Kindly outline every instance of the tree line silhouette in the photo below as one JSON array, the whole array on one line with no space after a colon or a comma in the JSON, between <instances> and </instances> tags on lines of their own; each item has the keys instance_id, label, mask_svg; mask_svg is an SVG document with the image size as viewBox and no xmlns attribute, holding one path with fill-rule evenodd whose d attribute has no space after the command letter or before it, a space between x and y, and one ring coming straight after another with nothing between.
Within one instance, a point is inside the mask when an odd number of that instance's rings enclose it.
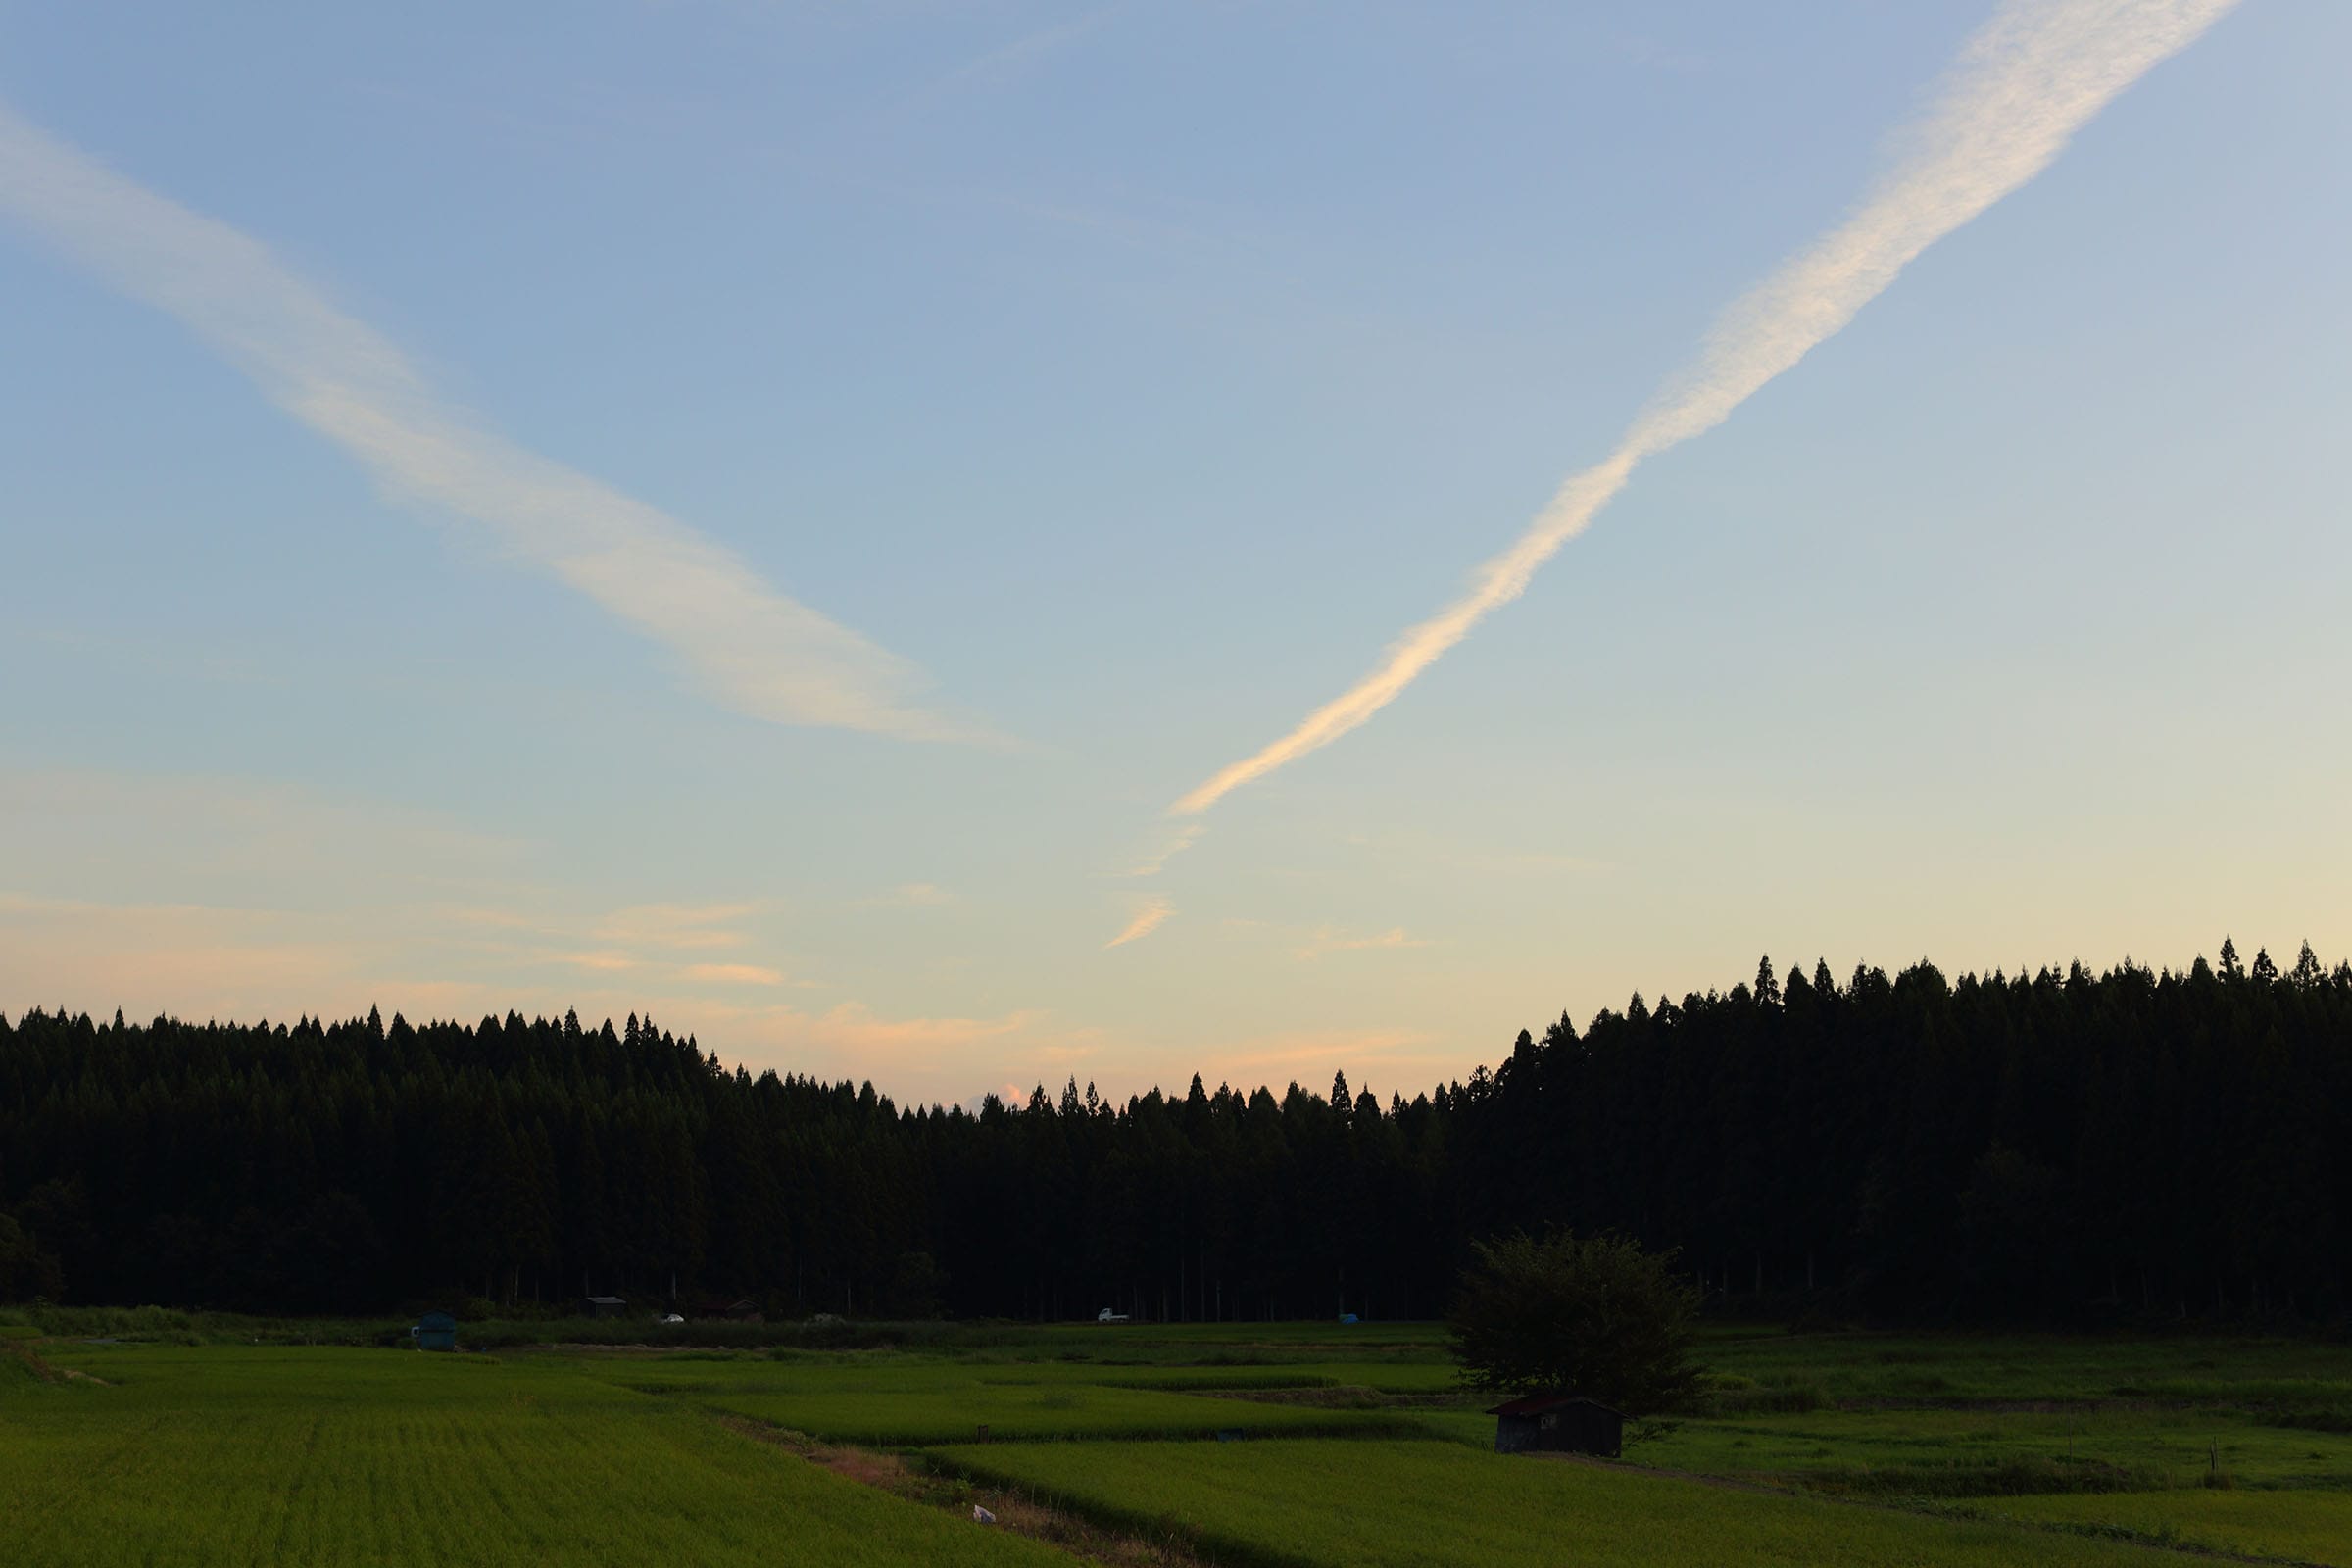
<instances>
[{"instance_id":1,"label":"tree line silhouette","mask_svg":"<svg viewBox=\"0 0 2352 1568\"><path fill-rule=\"evenodd\" d=\"M1500 1064L1415 1096L1218 1087L1105 1103L1089 1085L978 1107L899 1106L872 1087L748 1071L633 1015L622 1030L518 1016L459 1023L134 1024L35 1010L0 1027L0 1296L273 1312L368 1312L452 1293L516 1304L617 1293L644 1306L751 1298L772 1312L1071 1318L1104 1307L1154 1319L1438 1314L1476 1240L1558 1223L1680 1249L1682 1267L1732 1307L1984 1318L2345 1316L2352 1289L2352 965L2325 971L2307 945L2288 973L2224 944L2220 964L1945 978L1934 965L1778 977L1767 959L1752 982L1521 1033Z\"/></svg>"}]
</instances>

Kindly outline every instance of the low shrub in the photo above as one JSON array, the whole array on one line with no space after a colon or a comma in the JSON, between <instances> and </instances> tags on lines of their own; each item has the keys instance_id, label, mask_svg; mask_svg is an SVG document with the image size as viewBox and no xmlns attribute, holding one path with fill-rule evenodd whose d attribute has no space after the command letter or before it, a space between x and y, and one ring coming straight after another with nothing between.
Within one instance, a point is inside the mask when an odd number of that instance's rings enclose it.
<instances>
[{"instance_id":1,"label":"low shrub","mask_svg":"<svg viewBox=\"0 0 2352 1568\"><path fill-rule=\"evenodd\" d=\"M1693 1413L1718 1416L1771 1413L1809 1413L1831 1408L1834 1402L1821 1384L1809 1382L1770 1386L1750 1384L1744 1388L1719 1386L1700 1396Z\"/></svg>"}]
</instances>

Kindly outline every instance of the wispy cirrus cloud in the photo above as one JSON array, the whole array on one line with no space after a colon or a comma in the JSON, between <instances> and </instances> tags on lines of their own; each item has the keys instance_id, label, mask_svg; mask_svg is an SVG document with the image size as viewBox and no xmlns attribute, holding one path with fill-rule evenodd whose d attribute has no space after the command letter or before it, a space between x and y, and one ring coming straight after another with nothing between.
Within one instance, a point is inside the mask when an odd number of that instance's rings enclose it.
<instances>
[{"instance_id":1,"label":"wispy cirrus cloud","mask_svg":"<svg viewBox=\"0 0 2352 1568\"><path fill-rule=\"evenodd\" d=\"M1206 831L1204 823L1184 823L1171 834L1158 841L1133 865L1119 874L1131 877L1148 877L1159 874L1171 859L1194 846Z\"/></svg>"},{"instance_id":2,"label":"wispy cirrus cloud","mask_svg":"<svg viewBox=\"0 0 2352 1568\"><path fill-rule=\"evenodd\" d=\"M867 906L881 907L933 907L946 906L956 902L956 894L936 884L927 882L914 882L901 885L886 892L872 896L862 901Z\"/></svg>"},{"instance_id":3,"label":"wispy cirrus cloud","mask_svg":"<svg viewBox=\"0 0 2352 1568\"><path fill-rule=\"evenodd\" d=\"M761 965L731 963L695 963L687 966L684 971L687 978L700 982L766 987L784 986L790 982L780 970Z\"/></svg>"},{"instance_id":4,"label":"wispy cirrus cloud","mask_svg":"<svg viewBox=\"0 0 2352 1568\"><path fill-rule=\"evenodd\" d=\"M770 586L739 556L652 506L483 429L438 398L393 342L338 308L257 239L142 186L0 106L0 209L132 296L174 317L257 383L273 403L355 457L386 491L477 522L508 556L553 575L674 656L708 696L760 720L850 728L923 740L993 741L984 731L917 704L922 674L908 662Z\"/></svg>"},{"instance_id":5,"label":"wispy cirrus cloud","mask_svg":"<svg viewBox=\"0 0 2352 1568\"><path fill-rule=\"evenodd\" d=\"M1321 928L1294 952L1299 960L1311 960L1329 954L1380 950L1421 949L1433 946L1431 940L1413 937L1400 927L1373 935L1350 935L1328 928Z\"/></svg>"},{"instance_id":6,"label":"wispy cirrus cloud","mask_svg":"<svg viewBox=\"0 0 2352 1568\"><path fill-rule=\"evenodd\" d=\"M821 1044L859 1053L872 1050L965 1048L1017 1036L1039 1024L1048 1015L1040 1009L1018 1010L999 1017L981 1018L959 1016L888 1018L861 1003L843 1003L814 1017L786 1015L787 1032Z\"/></svg>"},{"instance_id":7,"label":"wispy cirrus cloud","mask_svg":"<svg viewBox=\"0 0 2352 1568\"><path fill-rule=\"evenodd\" d=\"M2145 72L2191 43L2239 0L2007 0L1966 48L1928 114L1899 138L1897 163L1850 216L1723 313L1695 364L1658 395L1603 461L1568 479L1516 542L1476 570L1468 593L1396 638L1373 671L1274 742L1219 770L1170 807L1176 816L1199 815L1233 791L1343 737L1369 720L1489 614L1522 595L1537 570L1622 490L1640 463L1713 428L1761 388L1842 328L1917 256L2046 169L2077 131Z\"/></svg>"},{"instance_id":8,"label":"wispy cirrus cloud","mask_svg":"<svg viewBox=\"0 0 2352 1568\"><path fill-rule=\"evenodd\" d=\"M1127 925L1105 945L1105 949L1114 949L1142 939L1154 931L1176 911L1165 895L1152 894L1142 900Z\"/></svg>"},{"instance_id":9,"label":"wispy cirrus cloud","mask_svg":"<svg viewBox=\"0 0 2352 1568\"><path fill-rule=\"evenodd\" d=\"M608 950L558 953L552 956L553 961L568 966L601 973L616 973L638 968L641 962L629 954Z\"/></svg>"},{"instance_id":10,"label":"wispy cirrus cloud","mask_svg":"<svg viewBox=\"0 0 2352 1568\"><path fill-rule=\"evenodd\" d=\"M738 923L764 907L754 902L699 905L658 904L628 906L610 912L595 923L593 935L597 940L625 946L679 950L701 950L743 946L749 939Z\"/></svg>"}]
</instances>

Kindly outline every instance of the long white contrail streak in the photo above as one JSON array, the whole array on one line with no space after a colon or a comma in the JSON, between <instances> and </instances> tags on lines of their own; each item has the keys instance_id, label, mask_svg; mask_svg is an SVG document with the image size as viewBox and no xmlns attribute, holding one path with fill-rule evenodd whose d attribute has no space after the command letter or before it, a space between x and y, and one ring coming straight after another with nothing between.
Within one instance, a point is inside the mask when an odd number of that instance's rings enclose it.
<instances>
[{"instance_id":1,"label":"long white contrail streak","mask_svg":"<svg viewBox=\"0 0 2352 1568\"><path fill-rule=\"evenodd\" d=\"M755 717L937 739L987 738L908 702L921 677L911 664L766 584L744 560L649 505L473 426L435 397L393 343L336 308L254 238L140 186L0 106L0 214L12 215L134 297L173 315L252 378L282 408L357 457L385 488L475 520L509 553L543 568L675 654L715 700Z\"/></svg>"},{"instance_id":2,"label":"long white contrail streak","mask_svg":"<svg viewBox=\"0 0 2352 1568\"><path fill-rule=\"evenodd\" d=\"M1514 544L1477 569L1468 593L1397 638L1372 672L1279 740L1219 771L1171 807L1176 816L1202 813L1230 792L1332 742L1369 719L1490 612L1520 596L1537 570L1624 487L1639 463L1718 425L1743 401L1840 329L1924 250L2033 178L2056 157L2076 130L2153 66L2191 43L2239 0L2009 0L1971 41L1930 112L1903 137L1898 163L1849 218L1723 313L1694 367L1667 386L1602 462L1569 478Z\"/></svg>"}]
</instances>

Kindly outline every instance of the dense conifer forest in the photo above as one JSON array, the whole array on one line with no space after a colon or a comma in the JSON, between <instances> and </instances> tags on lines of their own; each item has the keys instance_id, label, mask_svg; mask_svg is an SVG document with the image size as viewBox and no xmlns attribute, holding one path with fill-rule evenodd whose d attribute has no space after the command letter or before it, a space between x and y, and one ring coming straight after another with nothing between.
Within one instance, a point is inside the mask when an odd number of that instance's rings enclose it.
<instances>
[{"instance_id":1,"label":"dense conifer forest","mask_svg":"<svg viewBox=\"0 0 2352 1568\"><path fill-rule=\"evenodd\" d=\"M1675 1248L1717 1301L1739 1308L2007 1320L2343 1318L2352 1294L2352 966L2326 971L2307 948L2286 973L2225 946L2218 966L1946 978L1933 966L1777 978L1768 960L1752 982L1522 1033L1498 1066L1414 1096L1206 1087L1108 1103L1076 1083L977 1109L899 1106L872 1087L743 1071L653 1025L490 1018L461 1023L138 1024L37 1011L0 1022L0 1297L300 1312L366 1312L444 1295L547 1304L607 1292L645 1305L753 1298L772 1312L924 1315L1225 1317L1436 1314L1473 1239L1559 1221Z\"/></svg>"}]
</instances>

